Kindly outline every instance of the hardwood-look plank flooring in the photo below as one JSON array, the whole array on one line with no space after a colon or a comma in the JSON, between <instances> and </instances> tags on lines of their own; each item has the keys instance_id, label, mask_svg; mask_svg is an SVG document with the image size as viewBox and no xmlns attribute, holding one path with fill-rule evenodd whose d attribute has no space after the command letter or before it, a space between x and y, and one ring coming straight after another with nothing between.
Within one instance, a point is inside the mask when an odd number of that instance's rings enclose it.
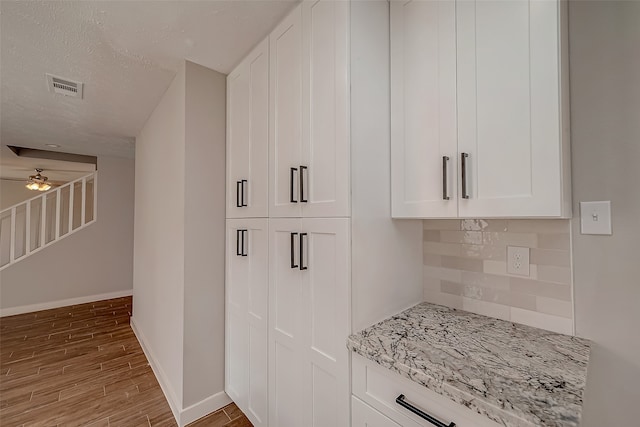
<instances>
[{"instance_id":1,"label":"hardwood-look plank flooring","mask_svg":"<svg viewBox=\"0 0 640 427\"><path fill-rule=\"evenodd\" d=\"M177 426L172 413L146 358L129 324L132 304L131 296L13 316L0 318L0 426L7 427L87 426L91 427L114 426L130 427L147 426ZM252 427L250 421L232 404L191 424L190 427Z\"/></svg>"}]
</instances>

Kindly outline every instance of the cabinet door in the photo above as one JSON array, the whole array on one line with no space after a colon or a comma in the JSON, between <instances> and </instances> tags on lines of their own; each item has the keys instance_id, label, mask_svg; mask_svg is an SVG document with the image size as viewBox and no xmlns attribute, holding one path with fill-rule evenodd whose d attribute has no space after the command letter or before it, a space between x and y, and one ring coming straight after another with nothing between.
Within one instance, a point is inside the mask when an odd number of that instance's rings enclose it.
<instances>
[{"instance_id":1,"label":"cabinet door","mask_svg":"<svg viewBox=\"0 0 640 427\"><path fill-rule=\"evenodd\" d=\"M300 263L302 267L303 311L302 323L304 330L301 358L303 362L302 381L304 385L301 391L304 396L304 422L300 425L320 427L329 426L348 426L350 417L349 404L350 391L349 380L349 352L346 347L345 342L351 331L350 306L350 219L332 219L302 219L302 230L300 248Z\"/></svg>"},{"instance_id":2,"label":"cabinet door","mask_svg":"<svg viewBox=\"0 0 640 427\"><path fill-rule=\"evenodd\" d=\"M301 320L306 307L303 298L299 253L299 241L301 225L301 219L270 219L269 254L270 271L269 280L269 425L281 427L297 427L305 425L303 407L305 397L301 390L302 377L304 330Z\"/></svg>"},{"instance_id":3,"label":"cabinet door","mask_svg":"<svg viewBox=\"0 0 640 427\"><path fill-rule=\"evenodd\" d=\"M456 2L458 83L458 142L460 155L468 154L466 180L460 182L468 187L459 202L459 212L462 217L520 216L562 216L562 191L563 187L560 94L559 7L557 1L483 1L461 0Z\"/></svg>"},{"instance_id":4,"label":"cabinet door","mask_svg":"<svg viewBox=\"0 0 640 427\"><path fill-rule=\"evenodd\" d=\"M263 219L227 220L226 321L226 391L255 426L268 426L267 380L268 376L267 354L268 312L268 219Z\"/></svg>"},{"instance_id":5,"label":"cabinet door","mask_svg":"<svg viewBox=\"0 0 640 427\"><path fill-rule=\"evenodd\" d=\"M311 426L345 426L349 424L349 353L345 345L350 329L349 219L270 219L270 226L270 374L269 378L270 396L270 424L284 427Z\"/></svg>"},{"instance_id":6,"label":"cabinet door","mask_svg":"<svg viewBox=\"0 0 640 427\"><path fill-rule=\"evenodd\" d=\"M270 148L269 159L269 196L270 200L269 213L271 217L296 217L301 215L301 205L299 197L300 166L302 162L302 119L303 113L302 94L303 90L302 73L303 62L302 43L302 30L301 7L297 6L269 36L270 50L270 129L269 144Z\"/></svg>"},{"instance_id":7,"label":"cabinet door","mask_svg":"<svg viewBox=\"0 0 640 427\"><path fill-rule=\"evenodd\" d=\"M269 72L268 39L259 44L227 78L227 218L268 217L268 146Z\"/></svg>"},{"instance_id":8,"label":"cabinet door","mask_svg":"<svg viewBox=\"0 0 640 427\"><path fill-rule=\"evenodd\" d=\"M356 397L352 397L352 420L351 427L401 427L400 425L383 415L379 412L364 403Z\"/></svg>"},{"instance_id":9,"label":"cabinet door","mask_svg":"<svg viewBox=\"0 0 640 427\"><path fill-rule=\"evenodd\" d=\"M348 66L349 42L349 2L319 0L302 3L303 51L303 135L300 197L303 202L303 217L349 217L350 174L349 95L349 70Z\"/></svg>"},{"instance_id":10,"label":"cabinet door","mask_svg":"<svg viewBox=\"0 0 640 427\"><path fill-rule=\"evenodd\" d=\"M457 217L457 191L456 186L457 164L456 93L456 51L455 1L407 1L391 1L391 127L392 217Z\"/></svg>"}]
</instances>

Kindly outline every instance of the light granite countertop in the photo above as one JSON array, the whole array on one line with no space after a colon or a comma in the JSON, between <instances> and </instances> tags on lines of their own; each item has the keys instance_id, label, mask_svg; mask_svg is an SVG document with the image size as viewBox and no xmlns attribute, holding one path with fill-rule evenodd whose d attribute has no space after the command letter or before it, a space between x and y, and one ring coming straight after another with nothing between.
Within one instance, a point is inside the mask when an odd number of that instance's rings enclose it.
<instances>
[{"instance_id":1,"label":"light granite countertop","mask_svg":"<svg viewBox=\"0 0 640 427\"><path fill-rule=\"evenodd\" d=\"M550 426L578 426L580 422L590 348L590 341L428 303L422 303L349 337L347 346L350 350L463 405L491 419L501 425L512 427Z\"/></svg>"}]
</instances>

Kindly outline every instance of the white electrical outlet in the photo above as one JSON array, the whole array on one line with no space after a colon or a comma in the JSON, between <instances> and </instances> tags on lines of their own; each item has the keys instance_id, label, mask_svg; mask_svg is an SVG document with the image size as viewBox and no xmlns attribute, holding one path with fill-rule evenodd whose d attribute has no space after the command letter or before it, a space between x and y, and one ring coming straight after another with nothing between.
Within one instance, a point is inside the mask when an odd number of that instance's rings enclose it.
<instances>
[{"instance_id":1,"label":"white electrical outlet","mask_svg":"<svg viewBox=\"0 0 640 427\"><path fill-rule=\"evenodd\" d=\"M507 246L507 273L515 275L528 276L530 275L530 249L526 247Z\"/></svg>"}]
</instances>

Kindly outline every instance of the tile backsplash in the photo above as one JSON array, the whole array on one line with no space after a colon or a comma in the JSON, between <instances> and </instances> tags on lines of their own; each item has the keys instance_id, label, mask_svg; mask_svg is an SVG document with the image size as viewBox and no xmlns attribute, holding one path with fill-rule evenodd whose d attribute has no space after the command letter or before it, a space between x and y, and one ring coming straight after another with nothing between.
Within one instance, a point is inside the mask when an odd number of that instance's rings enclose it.
<instances>
[{"instance_id":1,"label":"tile backsplash","mask_svg":"<svg viewBox=\"0 0 640 427\"><path fill-rule=\"evenodd\" d=\"M570 226L570 220L541 219L537 220L468 220L423 220L423 233L424 257L423 262L424 300L430 302L567 334L574 334ZM530 248L530 275L526 277L507 274L507 246L522 246Z\"/></svg>"}]
</instances>

